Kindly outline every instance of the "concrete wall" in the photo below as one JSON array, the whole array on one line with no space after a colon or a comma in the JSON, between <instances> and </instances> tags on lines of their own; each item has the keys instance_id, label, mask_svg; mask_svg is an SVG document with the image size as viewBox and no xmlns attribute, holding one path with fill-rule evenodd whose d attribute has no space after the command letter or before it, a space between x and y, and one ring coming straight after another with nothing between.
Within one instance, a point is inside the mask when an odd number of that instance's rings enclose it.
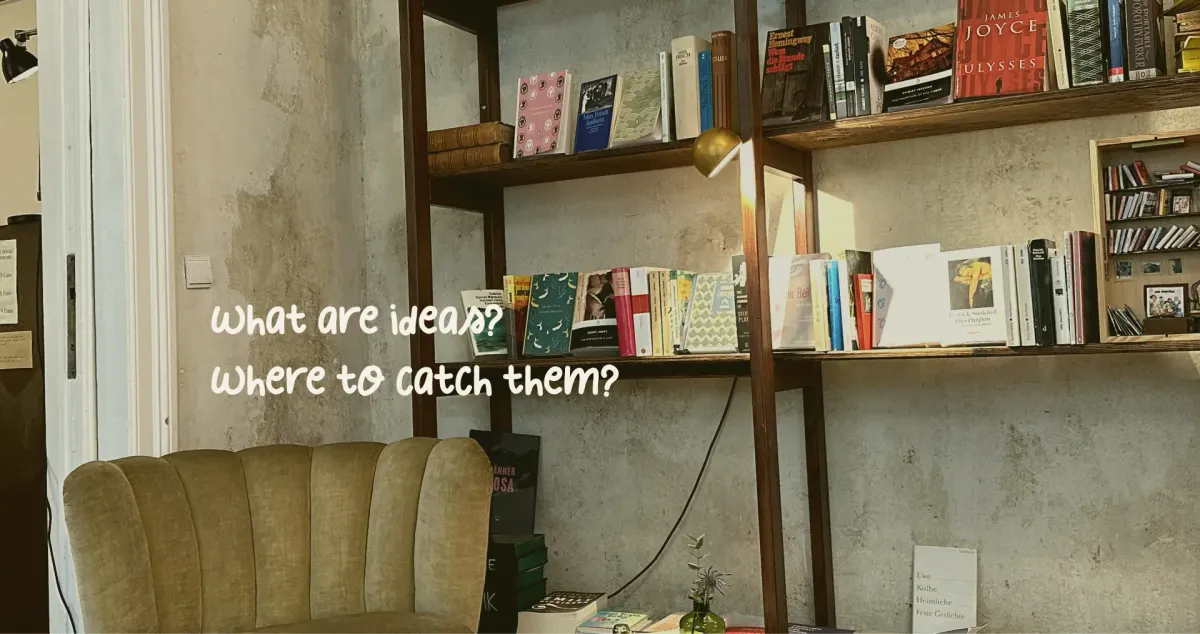
<instances>
[{"instance_id":1,"label":"concrete wall","mask_svg":"<svg viewBox=\"0 0 1200 634\"><path fill-rule=\"evenodd\" d=\"M826 399L840 624L862 630L908 630L913 544L973 546L980 551L980 617L1008 631L1185 630L1197 623L1197 494L1197 360L1186 354L1111 359L977 360L832 364L826 372ZM396 4L380 0L355 5L224 0L212 6L171 5L178 253L211 253L218 273L213 291L179 292L181 445L232 448L277 441L391 440L410 434L408 402L398 397L238 400L207 393L213 364L336 361L404 365L408 341L386 337L234 341L205 334L213 303L406 303ZM816 155L825 248L876 248L936 240L952 248L1019 240L1090 226L1086 149L1089 138L1195 126L1200 108L1159 114L1085 120L825 152ZM514 399L515 430L544 437L538 528L548 533L552 586L612 591L649 561L685 499L728 394L730 380L622 382L611 397ZM642 263L719 271L741 247L734 175L706 181L683 169L512 189L506 194L509 270L524 273ZM569 66L583 78L645 66L673 35L733 27L731 6L698 0L633 3L623 0L533 0L501 11L501 78ZM714 562L736 574L717 610L738 624L761 612L750 403L743 383L683 532L708 533ZM801 408L796 394L780 396L780 442L791 617L811 620ZM431 128L477 121L473 41L451 29L426 21ZM483 282L481 225L470 213L434 210L435 300L444 306ZM809 8L815 21L868 12L896 31L952 21L950 2L868 0ZM689 575L681 538L620 604L662 610L685 610ZM486 400L458 398L439 401L443 436L486 426ZM769 208L776 253L788 249L787 193L772 188ZM439 360L465 359L464 341L438 338ZM782 24L781 2L760 1L764 30ZM503 117L511 122L513 91L505 89Z\"/></svg>"},{"instance_id":2,"label":"concrete wall","mask_svg":"<svg viewBox=\"0 0 1200 634\"><path fill-rule=\"evenodd\" d=\"M0 116L4 126L0 130L0 142L5 147L0 156L0 225L8 216L36 213L40 213L40 203L37 199L39 171L38 96L38 74L15 84L5 84L0 78ZM0 4L0 38L12 38L14 30L27 30L36 28L36 0L11 0ZM29 50L36 56L38 51L37 38L33 37L27 44Z\"/></svg>"}]
</instances>

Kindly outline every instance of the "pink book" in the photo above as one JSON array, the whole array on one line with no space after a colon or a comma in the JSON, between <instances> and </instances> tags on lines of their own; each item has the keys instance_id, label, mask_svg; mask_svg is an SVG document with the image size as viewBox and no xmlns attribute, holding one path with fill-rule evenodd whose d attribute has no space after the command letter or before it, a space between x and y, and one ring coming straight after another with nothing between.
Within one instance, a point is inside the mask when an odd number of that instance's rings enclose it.
<instances>
[{"instance_id":1,"label":"pink book","mask_svg":"<svg viewBox=\"0 0 1200 634\"><path fill-rule=\"evenodd\" d=\"M616 307L619 350L621 356L628 357L633 357L637 356L633 319L633 307L630 289L630 273L628 267L613 269L613 279L614 299Z\"/></svg>"},{"instance_id":2,"label":"pink book","mask_svg":"<svg viewBox=\"0 0 1200 634\"><path fill-rule=\"evenodd\" d=\"M573 89L569 71L564 70L519 78L518 82L516 124L514 150L514 158L528 157L544 154L570 154L573 136L575 114L573 108Z\"/></svg>"}]
</instances>

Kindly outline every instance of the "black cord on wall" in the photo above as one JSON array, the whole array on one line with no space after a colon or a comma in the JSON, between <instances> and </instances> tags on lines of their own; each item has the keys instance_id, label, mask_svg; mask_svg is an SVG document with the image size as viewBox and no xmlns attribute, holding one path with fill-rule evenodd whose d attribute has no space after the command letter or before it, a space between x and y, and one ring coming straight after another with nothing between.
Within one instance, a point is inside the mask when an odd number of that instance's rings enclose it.
<instances>
[{"instance_id":1,"label":"black cord on wall","mask_svg":"<svg viewBox=\"0 0 1200 634\"><path fill-rule=\"evenodd\" d=\"M698 473L691 491L680 514L657 552L648 564L639 571L636 575L615 591L609 594L609 598L615 597L625 590L653 567L662 556L686 515L694 498L711 459L715 446L727 419L737 385L737 378L735 377L732 385L723 411L716 429L710 442L703 462Z\"/></svg>"}]
</instances>

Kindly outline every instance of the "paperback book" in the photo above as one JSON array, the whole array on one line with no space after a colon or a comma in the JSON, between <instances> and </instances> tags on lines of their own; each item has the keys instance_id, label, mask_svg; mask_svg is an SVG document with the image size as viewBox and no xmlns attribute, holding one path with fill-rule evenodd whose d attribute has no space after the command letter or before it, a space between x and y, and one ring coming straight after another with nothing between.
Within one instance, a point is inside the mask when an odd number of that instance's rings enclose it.
<instances>
[{"instance_id":1,"label":"paperback book","mask_svg":"<svg viewBox=\"0 0 1200 634\"><path fill-rule=\"evenodd\" d=\"M612 136L615 107L621 92L622 81L620 75L612 75L603 78L585 82L580 86L579 109L574 148L574 152L581 152L608 149Z\"/></svg>"},{"instance_id":2,"label":"paperback book","mask_svg":"<svg viewBox=\"0 0 1200 634\"><path fill-rule=\"evenodd\" d=\"M663 141L662 94L663 85L660 68L655 67L631 74L624 81L619 93L612 130L611 147L620 147Z\"/></svg>"},{"instance_id":3,"label":"paperback book","mask_svg":"<svg viewBox=\"0 0 1200 634\"><path fill-rule=\"evenodd\" d=\"M958 30L956 39L954 88L956 99L964 99L1040 92L1046 89L1047 80L1047 13L1045 0L959 0Z\"/></svg>"},{"instance_id":4,"label":"paperback book","mask_svg":"<svg viewBox=\"0 0 1200 634\"><path fill-rule=\"evenodd\" d=\"M490 329L485 328L477 334L472 330L468 334L471 345L473 358L504 357L508 352L507 344L508 335L505 321L503 317ZM482 324L491 325L492 320L486 308L490 306L498 306L502 311L505 304L505 292L501 290L472 290L461 292L464 311L469 319L479 320Z\"/></svg>"},{"instance_id":5,"label":"paperback book","mask_svg":"<svg viewBox=\"0 0 1200 634\"><path fill-rule=\"evenodd\" d=\"M931 281L941 278L940 244L926 244L879 250L872 253L872 263L874 287L873 334L873 347L915 347L939 344L942 320L928 318L932 315L945 314L944 296Z\"/></svg>"},{"instance_id":6,"label":"paperback book","mask_svg":"<svg viewBox=\"0 0 1200 634\"><path fill-rule=\"evenodd\" d=\"M540 436L476 430L471 430L470 435L483 449L491 461L493 470L490 533L521 534L533 532L535 516L537 483L540 457Z\"/></svg>"},{"instance_id":7,"label":"paperback book","mask_svg":"<svg viewBox=\"0 0 1200 634\"><path fill-rule=\"evenodd\" d=\"M827 106L823 46L828 43L829 31L826 25L820 25L772 31L768 33L762 89L763 119L765 125L785 123L810 122L821 121L827 114Z\"/></svg>"},{"instance_id":8,"label":"paperback book","mask_svg":"<svg viewBox=\"0 0 1200 634\"><path fill-rule=\"evenodd\" d=\"M544 154L570 154L574 138L575 88L569 71L564 70L524 77L518 81L516 124L516 143L514 149L514 157L519 158Z\"/></svg>"},{"instance_id":9,"label":"paperback book","mask_svg":"<svg viewBox=\"0 0 1200 634\"><path fill-rule=\"evenodd\" d=\"M889 112L905 110L930 105L944 104L953 102L954 40L957 26L952 23L930 29L904 34L891 38L887 52L888 84L885 88L884 108Z\"/></svg>"},{"instance_id":10,"label":"paperback book","mask_svg":"<svg viewBox=\"0 0 1200 634\"><path fill-rule=\"evenodd\" d=\"M1011 308L1008 303L1011 281L1008 276L1003 246L978 248L942 253L949 311L949 318L943 333L942 346L973 345L1002 345L1008 342L1008 318Z\"/></svg>"},{"instance_id":11,"label":"paperback book","mask_svg":"<svg viewBox=\"0 0 1200 634\"><path fill-rule=\"evenodd\" d=\"M522 355L525 338L525 334L532 277L527 275L505 275L504 280L504 298L506 314L507 332L507 348L510 358L516 359Z\"/></svg>"},{"instance_id":12,"label":"paperback book","mask_svg":"<svg viewBox=\"0 0 1200 634\"><path fill-rule=\"evenodd\" d=\"M560 634L574 632L577 626L607 605L607 594L564 591L553 591L527 609L519 612L517 632L523 634Z\"/></svg>"},{"instance_id":13,"label":"paperback book","mask_svg":"<svg viewBox=\"0 0 1200 634\"><path fill-rule=\"evenodd\" d=\"M621 353L618 332L618 314L613 281L613 272L608 270L580 273L574 308L574 315L571 336L570 351L575 356L617 356Z\"/></svg>"},{"instance_id":14,"label":"paperback book","mask_svg":"<svg viewBox=\"0 0 1200 634\"><path fill-rule=\"evenodd\" d=\"M570 351L571 333L578 283L578 273L541 274L532 276L531 292L524 350L525 356L566 356Z\"/></svg>"},{"instance_id":15,"label":"paperback book","mask_svg":"<svg viewBox=\"0 0 1200 634\"><path fill-rule=\"evenodd\" d=\"M693 289L693 297L689 304L688 326L685 336L684 348L690 353L731 353L737 351L737 330L734 309L734 292L732 275L727 273L703 273L696 276Z\"/></svg>"},{"instance_id":16,"label":"paperback book","mask_svg":"<svg viewBox=\"0 0 1200 634\"><path fill-rule=\"evenodd\" d=\"M612 634L617 631L640 632L642 627L650 623L650 615L643 613L618 610L601 610L587 619L576 628L576 634Z\"/></svg>"}]
</instances>

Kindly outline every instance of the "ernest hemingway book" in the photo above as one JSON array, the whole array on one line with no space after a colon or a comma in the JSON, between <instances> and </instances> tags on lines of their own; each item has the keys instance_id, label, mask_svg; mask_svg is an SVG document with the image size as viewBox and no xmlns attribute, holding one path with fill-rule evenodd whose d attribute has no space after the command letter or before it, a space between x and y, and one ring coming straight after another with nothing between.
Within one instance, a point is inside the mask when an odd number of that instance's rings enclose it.
<instances>
[{"instance_id":1,"label":"ernest hemingway book","mask_svg":"<svg viewBox=\"0 0 1200 634\"><path fill-rule=\"evenodd\" d=\"M580 87L579 109L574 147L575 152L607 149L611 140L615 109L621 90L621 78L617 74L583 83Z\"/></svg>"},{"instance_id":2,"label":"ernest hemingway book","mask_svg":"<svg viewBox=\"0 0 1200 634\"><path fill-rule=\"evenodd\" d=\"M540 448L540 436L473 430L468 434L482 447L493 465L493 492L492 496L490 532L505 534L533 533Z\"/></svg>"},{"instance_id":3,"label":"ernest hemingway book","mask_svg":"<svg viewBox=\"0 0 1200 634\"><path fill-rule=\"evenodd\" d=\"M570 351L571 335L578 281L578 272L533 275L532 280L523 354L527 356L566 356Z\"/></svg>"},{"instance_id":4,"label":"ernest hemingway book","mask_svg":"<svg viewBox=\"0 0 1200 634\"><path fill-rule=\"evenodd\" d=\"M613 270L580 273L575 305L574 321L572 326L570 350L574 356L618 356L620 352L618 333L618 317Z\"/></svg>"},{"instance_id":5,"label":"ernest hemingway book","mask_svg":"<svg viewBox=\"0 0 1200 634\"><path fill-rule=\"evenodd\" d=\"M954 93L956 99L965 99L1039 92L1045 90L1047 79L1047 9L1045 0L959 0L958 32L956 37Z\"/></svg>"},{"instance_id":6,"label":"ernest hemingway book","mask_svg":"<svg viewBox=\"0 0 1200 634\"><path fill-rule=\"evenodd\" d=\"M953 90L954 53L956 25L952 23L930 29L908 33L891 38L888 48L887 63L888 84L885 88L884 106L886 111L898 111L923 106L949 103L953 101Z\"/></svg>"},{"instance_id":7,"label":"ernest hemingway book","mask_svg":"<svg viewBox=\"0 0 1200 634\"><path fill-rule=\"evenodd\" d=\"M762 90L763 124L771 124L821 121L827 114L826 86L824 66L823 45L829 43L829 30L827 25L823 24L800 28L792 28L768 32Z\"/></svg>"}]
</instances>

